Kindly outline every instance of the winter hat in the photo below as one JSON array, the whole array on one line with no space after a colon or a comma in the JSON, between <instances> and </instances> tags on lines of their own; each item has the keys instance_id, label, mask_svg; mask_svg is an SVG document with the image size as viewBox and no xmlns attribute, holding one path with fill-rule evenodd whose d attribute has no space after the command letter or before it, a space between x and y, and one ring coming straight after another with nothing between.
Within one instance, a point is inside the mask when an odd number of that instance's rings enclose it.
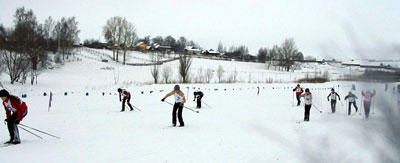
<instances>
[{"instance_id":1,"label":"winter hat","mask_svg":"<svg viewBox=\"0 0 400 163\"><path fill-rule=\"evenodd\" d=\"M307 88L306 87L305 92L310 92L309 88Z\"/></svg>"},{"instance_id":2,"label":"winter hat","mask_svg":"<svg viewBox=\"0 0 400 163\"><path fill-rule=\"evenodd\" d=\"M335 91L334 87L333 89L332 87L331 91Z\"/></svg>"},{"instance_id":3,"label":"winter hat","mask_svg":"<svg viewBox=\"0 0 400 163\"><path fill-rule=\"evenodd\" d=\"M118 92L122 92L122 89L120 88L118 88Z\"/></svg>"},{"instance_id":4,"label":"winter hat","mask_svg":"<svg viewBox=\"0 0 400 163\"><path fill-rule=\"evenodd\" d=\"M9 92L4 89L3 88L0 92L0 97L6 97L10 95Z\"/></svg>"},{"instance_id":5,"label":"winter hat","mask_svg":"<svg viewBox=\"0 0 400 163\"><path fill-rule=\"evenodd\" d=\"M175 85L174 88L175 91L179 91L180 90L180 86L179 85Z\"/></svg>"},{"instance_id":6,"label":"winter hat","mask_svg":"<svg viewBox=\"0 0 400 163\"><path fill-rule=\"evenodd\" d=\"M300 85L301 84L297 84L298 88Z\"/></svg>"},{"instance_id":7,"label":"winter hat","mask_svg":"<svg viewBox=\"0 0 400 163\"><path fill-rule=\"evenodd\" d=\"M349 91L349 94L352 94L352 91Z\"/></svg>"}]
</instances>

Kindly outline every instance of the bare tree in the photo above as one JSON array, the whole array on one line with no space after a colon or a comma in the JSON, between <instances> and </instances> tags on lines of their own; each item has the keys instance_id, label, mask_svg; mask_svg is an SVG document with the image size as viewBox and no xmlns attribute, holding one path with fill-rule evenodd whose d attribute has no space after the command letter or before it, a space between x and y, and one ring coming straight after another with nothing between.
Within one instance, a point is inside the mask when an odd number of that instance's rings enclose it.
<instances>
[{"instance_id":1,"label":"bare tree","mask_svg":"<svg viewBox=\"0 0 400 163\"><path fill-rule=\"evenodd\" d=\"M279 53L282 57L281 62L283 67L284 66L287 72L288 71L289 71L294 63L295 58L297 57L298 51L293 38L288 38L290 39L285 39L285 41L283 42L279 51Z\"/></svg>"},{"instance_id":2,"label":"bare tree","mask_svg":"<svg viewBox=\"0 0 400 163\"><path fill-rule=\"evenodd\" d=\"M172 75L172 71L171 67L167 66L164 66L162 75L165 83L168 84L170 81L170 79Z\"/></svg>"},{"instance_id":3,"label":"bare tree","mask_svg":"<svg viewBox=\"0 0 400 163\"><path fill-rule=\"evenodd\" d=\"M108 43L112 43L114 45L118 44L117 38L118 20L121 17L113 17L109 19L108 19L105 26L103 28L103 34L105 39ZM115 60L116 56L116 50L117 49L113 48L113 60Z\"/></svg>"},{"instance_id":4,"label":"bare tree","mask_svg":"<svg viewBox=\"0 0 400 163\"><path fill-rule=\"evenodd\" d=\"M198 70L197 77L196 81L197 79L196 83L204 83L205 81L204 73L203 72L203 68L201 66Z\"/></svg>"},{"instance_id":5,"label":"bare tree","mask_svg":"<svg viewBox=\"0 0 400 163\"><path fill-rule=\"evenodd\" d=\"M238 72L237 69L235 69L232 76L233 78L233 82L236 83L237 81Z\"/></svg>"},{"instance_id":6,"label":"bare tree","mask_svg":"<svg viewBox=\"0 0 400 163\"><path fill-rule=\"evenodd\" d=\"M51 16L49 16L45 21L44 25L43 26L44 30L44 34L46 41L47 46L49 46L49 42L50 38L54 35L52 35L52 31L53 31L55 26L55 22Z\"/></svg>"},{"instance_id":7,"label":"bare tree","mask_svg":"<svg viewBox=\"0 0 400 163\"><path fill-rule=\"evenodd\" d=\"M186 53L184 53L180 55L179 60L179 73L183 83L187 83L188 81L189 74L191 65L192 64L192 60L191 56Z\"/></svg>"},{"instance_id":8,"label":"bare tree","mask_svg":"<svg viewBox=\"0 0 400 163\"><path fill-rule=\"evenodd\" d=\"M15 37L13 37L14 29L10 28L9 29L5 29L1 26L0 33L1 38L0 41L0 53L2 57L1 60L2 65L4 65L6 69L6 73L8 74L10 78L11 84L14 84L21 76L23 72L27 67L28 63L26 57L20 53L21 51L20 46Z\"/></svg>"},{"instance_id":9,"label":"bare tree","mask_svg":"<svg viewBox=\"0 0 400 163\"><path fill-rule=\"evenodd\" d=\"M205 72L205 79L206 83L210 83L214 75L214 73L212 69L208 68L207 69Z\"/></svg>"},{"instance_id":10,"label":"bare tree","mask_svg":"<svg viewBox=\"0 0 400 163\"><path fill-rule=\"evenodd\" d=\"M107 20L106 24L103 28L103 34L105 39L108 43L112 43L114 45L113 50L113 60L119 62L119 52L121 47L124 53L124 63L125 65L126 51L127 49L136 39L137 38L134 25L126 20L127 19L122 17L116 16L113 17Z\"/></svg>"},{"instance_id":11,"label":"bare tree","mask_svg":"<svg viewBox=\"0 0 400 163\"><path fill-rule=\"evenodd\" d=\"M55 36L58 42L58 51L61 52L64 61L65 57L65 54L69 54L69 53L73 46L73 44L79 41L79 39L78 35L80 31L77 27L78 23L75 19L75 17L67 18L63 17L56 25L53 31L53 35Z\"/></svg>"},{"instance_id":12,"label":"bare tree","mask_svg":"<svg viewBox=\"0 0 400 163\"><path fill-rule=\"evenodd\" d=\"M157 84L158 84L159 77L160 75L159 71L160 69L158 65L155 65L151 66L151 73L154 80L154 83Z\"/></svg>"},{"instance_id":13,"label":"bare tree","mask_svg":"<svg viewBox=\"0 0 400 163\"><path fill-rule=\"evenodd\" d=\"M224 75L224 70L222 66L220 64L217 71L217 75L219 83L221 83L222 79Z\"/></svg>"},{"instance_id":14,"label":"bare tree","mask_svg":"<svg viewBox=\"0 0 400 163\"><path fill-rule=\"evenodd\" d=\"M17 43L18 49L18 53L25 56L29 61L30 69L24 71L22 81L20 81L24 84L26 80L29 70L31 74L31 84L33 85L35 80L38 75L39 63L43 57L44 58L47 59L46 42L44 30L43 26L38 23L34 14L32 10L26 10L23 6L22 8L18 8L14 16L15 28L13 32L13 37Z\"/></svg>"},{"instance_id":15,"label":"bare tree","mask_svg":"<svg viewBox=\"0 0 400 163\"><path fill-rule=\"evenodd\" d=\"M118 84L120 75L119 74L119 69L116 70L114 67L113 72L113 78L114 76L113 80L114 78L114 83L117 84Z\"/></svg>"},{"instance_id":16,"label":"bare tree","mask_svg":"<svg viewBox=\"0 0 400 163\"><path fill-rule=\"evenodd\" d=\"M154 65L151 66L151 73L154 80L154 83L157 84L158 84L160 73L160 69L158 64L160 59L160 56L154 53L152 53L150 54L151 60Z\"/></svg>"},{"instance_id":17,"label":"bare tree","mask_svg":"<svg viewBox=\"0 0 400 163\"><path fill-rule=\"evenodd\" d=\"M226 49L223 45L221 41L220 41L218 45L217 50L219 53L225 53Z\"/></svg>"},{"instance_id":18,"label":"bare tree","mask_svg":"<svg viewBox=\"0 0 400 163\"><path fill-rule=\"evenodd\" d=\"M123 64L127 63L126 62L126 52L131 45L137 40L136 30L134 24L129 22L124 19L122 23L123 31L121 31L123 34L122 42L123 54Z\"/></svg>"},{"instance_id":19,"label":"bare tree","mask_svg":"<svg viewBox=\"0 0 400 163\"><path fill-rule=\"evenodd\" d=\"M252 81L252 77L250 72L249 71L248 83L251 83Z\"/></svg>"}]
</instances>

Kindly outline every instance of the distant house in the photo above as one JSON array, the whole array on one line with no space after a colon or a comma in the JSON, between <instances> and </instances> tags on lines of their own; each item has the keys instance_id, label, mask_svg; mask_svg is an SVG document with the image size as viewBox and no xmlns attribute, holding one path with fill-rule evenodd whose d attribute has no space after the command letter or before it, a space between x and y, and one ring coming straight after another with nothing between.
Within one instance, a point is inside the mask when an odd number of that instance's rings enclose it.
<instances>
[{"instance_id":1,"label":"distant house","mask_svg":"<svg viewBox=\"0 0 400 163\"><path fill-rule=\"evenodd\" d=\"M188 54L195 55L200 55L202 51L199 49L192 46L189 46L185 48L184 51L188 53Z\"/></svg>"},{"instance_id":2,"label":"distant house","mask_svg":"<svg viewBox=\"0 0 400 163\"><path fill-rule=\"evenodd\" d=\"M139 50L143 51L147 50L146 46L147 48L147 44L145 42L141 41L142 42L137 43L136 46Z\"/></svg>"},{"instance_id":3,"label":"distant house","mask_svg":"<svg viewBox=\"0 0 400 163\"><path fill-rule=\"evenodd\" d=\"M149 49L153 51L155 51L167 53L171 53L172 51L172 47L170 46L165 46L155 43L154 43Z\"/></svg>"},{"instance_id":4,"label":"distant house","mask_svg":"<svg viewBox=\"0 0 400 163\"><path fill-rule=\"evenodd\" d=\"M244 61L251 62L256 62L257 61L257 57L250 54L246 54L242 56L244 57L242 58Z\"/></svg>"},{"instance_id":5,"label":"distant house","mask_svg":"<svg viewBox=\"0 0 400 163\"><path fill-rule=\"evenodd\" d=\"M202 53L205 55L216 56L220 56L220 53L212 49L208 50L204 50Z\"/></svg>"}]
</instances>

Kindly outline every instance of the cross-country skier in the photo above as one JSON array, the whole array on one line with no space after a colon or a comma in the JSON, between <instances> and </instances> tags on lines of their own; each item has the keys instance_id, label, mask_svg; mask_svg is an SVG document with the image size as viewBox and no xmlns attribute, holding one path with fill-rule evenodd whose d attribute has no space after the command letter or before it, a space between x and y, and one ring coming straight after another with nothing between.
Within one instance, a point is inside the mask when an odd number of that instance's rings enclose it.
<instances>
[{"instance_id":1,"label":"cross-country skier","mask_svg":"<svg viewBox=\"0 0 400 163\"><path fill-rule=\"evenodd\" d=\"M133 111L133 108L131 104L130 103L131 95L129 91L124 90L120 88L118 88L119 98L120 102L122 101L122 108L121 112L124 112L125 110L125 103L127 103L130 108L130 111ZM122 96L122 99L121 98Z\"/></svg>"},{"instance_id":2,"label":"cross-country skier","mask_svg":"<svg viewBox=\"0 0 400 163\"><path fill-rule=\"evenodd\" d=\"M368 90L369 91L363 92L365 91L362 91L362 95L364 99L363 101L364 105L365 116L368 120L369 116L370 110L372 99L375 96L376 92L374 89L373 92L372 92Z\"/></svg>"},{"instance_id":3,"label":"cross-country skier","mask_svg":"<svg viewBox=\"0 0 400 163\"><path fill-rule=\"evenodd\" d=\"M201 107L201 100L204 95L203 92L199 91L196 91L192 94L194 94L194 100L193 100L194 102L196 98L197 100L197 104L196 108L200 109Z\"/></svg>"},{"instance_id":4,"label":"cross-country skier","mask_svg":"<svg viewBox=\"0 0 400 163\"><path fill-rule=\"evenodd\" d=\"M297 106L300 106L301 102L300 97L303 92L303 88L300 87L300 84L298 84L296 88L293 89L294 92L296 92L296 96L298 104L297 102Z\"/></svg>"},{"instance_id":5,"label":"cross-country skier","mask_svg":"<svg viewBox=\"0 0 400 163\"><path fill-rule=\"evenodd\" d=\"M349 93L345 98L346 101L348 98L349 102L348 115L351 115L351 106L353 103L355 110L356 113L358 110L358 108L356 104L356 99L358 99L357 95L356 97L351 91Z\"/></svg>"},{"instance_id":6,"label":"cross-country skier","mask_svg":"<svg viewBox=\"0 0 400 163\"><path fill-rule=\"evenodd\" d=\"M260 87L257 87L257 95L261 94L260 93Z\"/></svg>"},{"instance_id":7,"label":"cross-country skier","mask_svg":"<svg viewBox=\"0 0 400 163\"><path fill-rule=\"evenodd\" d=\"M310 112L312 105L312 95L309 89L307 88L305 89L305 93L299 96L304 98L305 108L304 121L309 121L310 119Z\"/></svg>"},{"instance_id":8,"label":"cross-country skier","mask_svg":"<svg viewBox=\"0 0 400 163\"><path fill-rule=\"evenodd\" d=\"M331 93L327 96L327 100L330 101L331 101L331 107L332 113L335 113L336 109L336 105L337 99L341 100L339 94L336 92L335 91L333 87L331 90Z\"/></svg>"},{"instance_id":9,"label":"cross-country skier","mask_svg":"<svg viewBox=\"0 0 400 163\"><path fill-rule=\"evenodd\" d=\"M180 87L179 85L175 85L174 90L167 94L161 101L164 102L167 97L174 95L175 99L175 103L173 107L172 118L172 124L174 128L176 125L176 121L177 115L178 113L178 118L180 125L179 127L184 127L184 123L182 115L183 109L184 104L186 101L184 94L180 89Z\"/></svg>"},{"instance_id":10,"label":"cross-country skier","mask_svg":"<svg viewBox=\"0 0 400 163\"><path fill-rule=\"evenodd\" d=\"M10 140L4 143L7 144L20 144L21 142L17 125L20 123L27 114L28 108L25 102L24 102L19 98L13 95L11 95L4 89L0 91L0 96L3 102L3 105L5 109L6 113L6 117L5 122L7 122L7 126L9 131L10 136Z\"/></svg>"}]
</instances>

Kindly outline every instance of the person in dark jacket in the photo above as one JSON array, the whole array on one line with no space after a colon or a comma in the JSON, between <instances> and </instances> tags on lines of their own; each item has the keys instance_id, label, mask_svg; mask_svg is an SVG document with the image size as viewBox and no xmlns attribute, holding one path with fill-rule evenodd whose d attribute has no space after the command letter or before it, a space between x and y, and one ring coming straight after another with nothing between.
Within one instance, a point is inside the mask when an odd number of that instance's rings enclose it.
<instances>
[{"instance_id":1,"label":"person in dark jacket","mask_svg":"<svg viewBox=\"0 0 400 163\"><path fill-rule=\"evenodd\" d=\"M356 113L358 110L358 108L356 104L356 99L358 99L358 97L353 94L352 94L351 90L349 93L345 98L345 100L348 100L349 102L348 115L351 115L351 106L353 103L355 110Z\"/></svg>"},{"instance_id":2,"label":"person in dark jacket","mask_svg":"<svg viewBox=\"0 0 400 163\"><path fill-rule=\"evenodd\" d=\"M125 111L125 103L127 103L130 108L130 111L133 111L133 108L131 104L130 103L131 95L129 91L124 90L120 88L118 90L119 94L119 98L121 102L122 100L122 108L121 112ZM120 98L122 97L123 99Z\"/></svg>"},{"instance_id":3,"label":"person in dark jacket","mask_svg":"<svg viewBox=\"0 0 400 163\"><path fill-rule=\"evenodd\" d=\"M4 90L0 90L0 96L3 102L3 105L5 109L6 113L6 117L5 122L7 122L7 125L10 136L10 140L4 143L7 144L20 144L21 142L17 125L20 123L27 114L28 107L27 107L26 103L21 100L17 97L13 95L10 95L7 91L3 89Z\"/></svg>"},{"instance_id":4,"label":"person in dark jacket","mask_svg":"<svg viewBox=\"0 0 400 163\"><path fill-rule=\"evenodd\" d=\"M332 113L335 113L336 109L336 105L337 99L341 100L339 94L336 92L335 91L333 87L331 90L331 93L327 96L327 100L330 101L331 101L331 107Z\"/></svg>"},{"instance_id":5,"label":"person in dark jacket","mask_svg":"<svg viewBox=\"0 0 400 163\"><path fill-rule=\"evenodd\" d=\"M300 84L298 84L296 88L293 89L293 92L296 92L296 96L298 104L297 102L297 106L300 106L301 102L300 96L301 96L304 91L303 92L303 88L300 87Z\"/></svg>"},{"instance_id":6,"label":"person in dark jacket","mask_svg":"<svg viewBox=\"0 0 400 163\"><path fill-rule=\"evenodd\" d=\"M194 100L193 100L194 102L196 98L197 100L197 104L196 108L200 109L201 107L201 100L204 95L203 92L199 91L196 91L192 94L194 94Z\"/></svg>"}]
</instances>

